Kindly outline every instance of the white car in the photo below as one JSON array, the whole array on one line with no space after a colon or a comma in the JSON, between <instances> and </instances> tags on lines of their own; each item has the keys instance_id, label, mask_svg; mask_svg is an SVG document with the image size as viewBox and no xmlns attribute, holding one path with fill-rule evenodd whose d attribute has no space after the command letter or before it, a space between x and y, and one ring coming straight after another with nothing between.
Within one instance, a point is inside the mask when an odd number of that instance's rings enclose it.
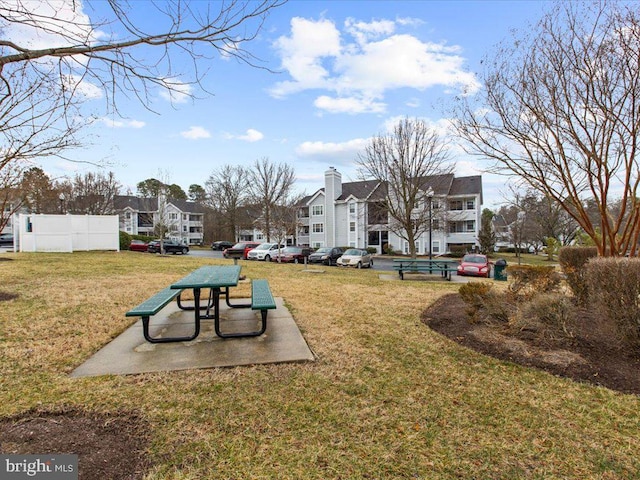
<instances>
[{"instance_id":1,"label":"white car","mask_svg":"<svg viewBox=\"0 0 640 480\"><path fill-rule=\"evenodd\" d=\"M248 252L247 257L248 260L253 260L266 261L268 262L277 255L279 249L284 249L286 245L279 245L276 243L263 243Z\"/></svg>"},{"instance_id":2,"label":"white car","mask_svg":"<svg viewBox=\"0 0 640 480\"><path fill-rule=\"evenodd\" d=\"M373 264L373 259L370 253L363 249L347 249L340 258L337 259L337 266L352 266L358 268L371 268Z\"/></svg>"}]
</instances>

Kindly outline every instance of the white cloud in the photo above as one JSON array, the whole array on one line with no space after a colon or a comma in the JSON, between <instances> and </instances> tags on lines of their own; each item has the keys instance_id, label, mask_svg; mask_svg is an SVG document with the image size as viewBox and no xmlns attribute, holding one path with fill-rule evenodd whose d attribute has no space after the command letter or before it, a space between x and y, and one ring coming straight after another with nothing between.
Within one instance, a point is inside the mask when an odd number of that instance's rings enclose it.
<instances>
[{"instance_id":1,"label":"white cloud","mask_svg":"<svg viewBox=\"0 0 640 480\"><path fill-rule=\"evenodd\" d=\"M364 23L350 18L345 21L344 32L340 32L333 21L323 19L316 21L297 17L291 20L291 34L278 39L274 45L281 59L282 68L290 75L291 79L276 83L271 90L272 96L281 97L309 89L322 89L335 95L320 95L314 105L322 110L333 113L378 113L385 108L384 98L386 91L404 88L423 90L439 86L446 91L460 91L466 94L475 93L481 86L474 75L464 70L465 59L460 55L461 49L457 46L448 46L442 43L426 42L412 35L396 32L397 27L414 27L420 22L416 19L378 20ZM366 102L375 108L363 108Z\"/></svg>"},{"instance_id":2,"label":"white cloud","mask_svg":"<svg viewBox=\"0 0 640 480\"><path fill-rule=\"evenodd\" d=\"M209 138L212 136L205 128L198 126L190 126L189 130L180 132L180 135L184 138L191 140L195 140Z\"/></svg>"},{"instance_id":3,"label":"white cloud","mask_svg":"<svg viewBox=\"0 0 640 480\"><path fill-rule=\"evenodd\" d=\"M172 103L185 103L191 98L192 92L192 86L189 84L174 80L164 79L169 83L171 87L170 89L167 88L160 90L159 94L163 98L168 101Z\"/></svg>"},{"instance_id":4,"label":"white cloud","mask_svg":"<svg viewBox=\"0 0 640 480\"><path fill-rule=\"evenodd\" d=\"M345 30L355 38L358 44L364 44L371 40L382 36L392 34L395 30L395 23L389 20L373 21L368 23L366 22L359 22L349 17L345 22Z\"/></svg>"},{"instance_id":5,"label":"white cloud","mask_svg":"<svg viewBox=\"0 0 640 480\"><path fill-rule=\"evenodd\" d=\"M369 141L368 139L353 139L348 141L339 143L315 141L317 142L304 142L297 147L295 151L298 156L302 157L311 158L315 160L328 161L335 164L347 164L351 163L357 154L364 150Z\"/></svg>"},{"instance_id":6,"label":"white cloud","mask_svg":"<svg viewBox=\"0 0 640 480\"><path fill-rule=\"evenodd\" d=\"M132 128L136 129L143 128L146 124L145 122L136 120L118 120L106 117L103 117L98 120L106 126L112 128Z\"/></svg>"},{"instance_id":7,"label":"white cloud","mask_svg":"<svg viewBox=\"0 0 640 480\"><path fill-rule=\"evenodd\" d=\"M254 129L248 129L245 134L239 135L235 135L228 133L224 134L225 138L232 140L239 140L249 142L251 143L259 141L264 138L264 134Z\"/></svg>"},{"instance_id":8,"label":"white cloud","mask_svg":"<svg viewBox=\"0 0 640 480\"><path fill-rule=\"evenodd\" d=\"M373 99L350 97L334 98L327 96L320 96L314 101L314 105L321 110L331 113L346 113L350 114L369 113L383 113L386 109L386 104L374 101Z\"/></svg>"},{"instance_id":9,"label":"white cloud","mask_svg":"<svg viewBox=\"0 0 640 480\"><path fill-rule=\"evenodd\" d=\"M340 55L341 50L340 41L340 34L333 22L326 20L313 21L297 17L291 19L291 37L279 37L274 45L281 55L282 67L287 70L294 80L279 83L271 90L274 96L279 97L310 88L327 87L327 80L330 75L329 69L323 63L323 58L334 58Z\"/></svg>"}]
</instances>

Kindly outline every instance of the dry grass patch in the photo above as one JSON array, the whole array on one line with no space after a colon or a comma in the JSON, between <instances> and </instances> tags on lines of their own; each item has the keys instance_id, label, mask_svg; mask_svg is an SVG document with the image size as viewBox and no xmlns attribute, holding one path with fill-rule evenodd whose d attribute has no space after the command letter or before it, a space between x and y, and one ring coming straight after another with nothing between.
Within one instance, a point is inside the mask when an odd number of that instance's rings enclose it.
<instances>
[{"instance_id":1,"label":"dry grass patch","mask_svg":"<svg viewBox=\"0 0 640 480\"><path fill-rule=\"evenodd\" d=\"M132 376L71 379L66 374L133 322L123 314L148 296L211 259L176 256L164 257L123 252L35 255L13 254L14 261L0 265L18 298L3 303L0 405L0 417L20 415L37 407L51 411L75 407L98 414L135 411L149 426L149 449L155 462L146 479L259 478L299 479L362 478L392 479L403 478L630 478L639 471L639 398L572 382L482 356L436 334L420 323L420 314L430 303L457 288L449 283L381 281L377 272L327 268L323 275L309 275L299 266L244 262L242 272L249 278L267 278L275 295L284 298L318 362L162 373ZM237 290L248 297L248 285Z\"/></svg>"}]
</instances>

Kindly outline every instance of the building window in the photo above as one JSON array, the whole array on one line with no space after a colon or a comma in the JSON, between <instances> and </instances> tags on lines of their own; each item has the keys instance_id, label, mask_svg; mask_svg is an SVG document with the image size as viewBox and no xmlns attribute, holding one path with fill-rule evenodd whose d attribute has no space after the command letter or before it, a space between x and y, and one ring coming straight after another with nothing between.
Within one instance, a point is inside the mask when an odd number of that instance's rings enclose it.
<instances>
[{"instance_id":1,"label":"building window","mask_svg":"<svg viewBox=\"0 0 640 480\"><path fill-rule=\"evenodd\" d=\"M350 222L350 232L355 232L356 230L356 223L354 222Z\"/></svg>"},{"instance_id":2,"label":"building window","mask_svg":"<svg viewBox=\"0 0 640 480\"><path fill-rule=\"evenodd\" d=\"M169 220L172 221L177 221L178 219L178 214L176 213L169 213Z\"/></svg>"},{"instance_id":3,"label":"building window","mask_svg":"<svg viewBox=\"0 0 640 480\"><path fill-rule=\"evenodd\" d=\"M312 225L312 229L313 233L324 233L324 224L322 223L315 223Z\"/></svg>"},{"instance_id":4,"label":"building window","mask_svg":"<svg viewBox=\"0 0 640 480\"><path fill-rule=\"evenodd\" d=\"M468 232L475 232L475 220L470 220L465 222L465 231Z\"/></svg>"},{"instance_id":5,"label":"building window","mask_svg":"<svg viewBox=\"0 0 640 480\"><path fill-rule=\"evenodd\" d=\"M475 208L475 200L473 199L467 199L466 204L466 209L469 210L474 210Z\"/></svg>"},{"instance_id":6,"label":"building window","mask_svg":"<svg viewBox=\"0 0 640 480\"><path fill-rule=\"evenodd\" d=\"M315 205L313 206L312 207L312 215L315 216L323 216L324 213L323 212L324 210L323 205Z\"/></svg>"},{"instance_id":7,"label":"building window","mask_svg":"<svg viewBox=\"0 0 640 480\"><path fill-rule=\"evenodd\" d=\"M309 226L304 226L300 228L300 234L303 235L309 235Z\"/></svg>"},{"instance_id":8,"label":"building window","mask_svg":"<svg viewBox=\"0 0 640 480\"><path fill-rule=\"evenodd\" d=\"M183 225L183 232L187 233L187 225Z\"/></svg>"},{"instance_id":9,"label":"building window","mask_svg":"<svg viewBox=\"0 0 640 480\"><path fill-rule=\"evenodd\" d=\"M182 217L183 221L187 221L188 217L188 215L187 214L183 214Z\"/></svg>"},{"instance_id":10,"label":"building window","mask_svg":"<svg viewBox=\"0 0 640 480\"><path fill-rule=\"evenodd\" d=\"M313 242L312 246L314 247L312 248L319 248L323 246L323 243L321 242Z\"/></svg>"},{"instance_id":11,"label":"building window","mask_svg":"<svg viewBox=\"0 0 640 480\"><path fill-rule=\"evenodd\" d=\"M125 217L128 220L132 219L131 218L131 212L126 212Z\"/></svg>"},{"instance_id":12,"label":"building window","mask_svg":"<svg viewBox=\"0 0 640 480\"><path fill-rule=\"evenodd\" d=\"M356 210L356 206L355 202L350 202L349 205L349 213L351 214L355 214Z\"/></svg>"},{"instance_id":13,"label":"building window","mask_svg":"<svg viewBox=\"0 0 640 480\"><path fill-rule=\"evenodd\" d=\"M450 210L455 211L463 210L463 204L462 200L451 200L449 206L450 204Z\"/></svg>"},{"instance_id":14,"label":"building window","mask_svg":"<svg viewBox=\"0 0 640 480\"><path fill-rule=\"evenodd\" d=\"M432 245L432 251L435 255L436 254L440 253L440 242L438 241L434 241Z\"/></svg>"},{"instance_id":15,"label":"building window","mask_svg":"<svg viewBox=\"0 0 640 480\"><path fill-rule=\"evenodd\" d=\"M152 227L154 226L153 215L149 213L139 213L138 216L138 226L141 227Z\"/></svg>"},{"instance_id":16,"label":"building window","mask_svg":"<svg viewBox=\"0 0 640 480\"><path fill-rule=\"evenodd\" d=\"M440 208L440 203L439 199L433 198L432 197L431 203L432 209L436 210Z\"/></svg>"},{"instance_id":17,"label":"building window","mask_svg":"<svg viewBox=\"0 0 640 480\"><path fill-rule=\"evenodd\" d=\"M450 222L449 227L449 232L452 233L462 233L463 231L463 223L465 222Z\"/></svg>"},{"instance_id":18,"label":"building window","mask_svg":"<svg viewBox=\"0 0 640 480\"><path fill-rule=\"evenodd\" d=\"M432 230L440 230L440 228L439 219L433 219L432 222Z\"/></svg>"}]
</instances>

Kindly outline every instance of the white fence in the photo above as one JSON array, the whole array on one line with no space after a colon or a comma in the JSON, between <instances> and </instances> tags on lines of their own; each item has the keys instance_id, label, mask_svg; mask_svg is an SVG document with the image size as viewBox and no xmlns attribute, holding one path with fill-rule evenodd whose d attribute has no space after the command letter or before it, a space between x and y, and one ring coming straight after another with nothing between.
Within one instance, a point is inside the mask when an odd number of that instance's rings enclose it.
<instances>
[{"instance_id":1,"label":"white fence","mask_svg":"<svg viewBox=\"0 0 640 480\"><path fill-rule=\"evenodd\" d=\"M117 215L32 215L20 214L18 218L18 236L14 241L20 252L65 252L99 250L119 250L119 219Z\"/></svg>"}]
</instances>

